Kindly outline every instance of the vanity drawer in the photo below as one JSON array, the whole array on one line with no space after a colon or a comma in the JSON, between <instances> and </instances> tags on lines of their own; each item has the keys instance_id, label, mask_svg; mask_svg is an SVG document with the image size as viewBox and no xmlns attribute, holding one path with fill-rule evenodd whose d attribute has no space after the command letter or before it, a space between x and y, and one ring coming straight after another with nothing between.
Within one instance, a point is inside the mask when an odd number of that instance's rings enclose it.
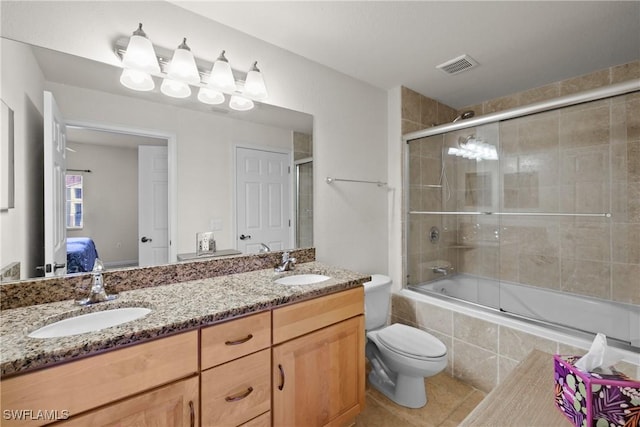
<instances>
[{"instance_id":1,"label":"vanity drawer","mask_svg":"<svg viewBox=\"0 0 640 427\"><path fill-rule=\"evenodd\" d=\"M273 310L273 345L277 344L364 313L364 286L359 287L279 308Z\"/></svg>"},{"instance_id":2,"label":"vanity drawer","mask_svg":"<svg viewBox=\"0 0 640 427\"><path fill-rule=\"evenodd\" d=\"M33 410L33 414L44 410L61 412L66 410L70 416L188 376L198 372L198 338L197 331L193 331L140 344L38 371L2 380L1 390L3 410ZM2 425L42 425L46 420L33 420L29 422L10 420L3 420Z\"/></svg>"},{"instance_id":3,"label":"vanity drawer","mask_svg":"<svg viewBox=\"0 0 640 427\"><path fill-rule=\"evenodd\" d=\"M271 427L271 412L267 412L249 421L248 421L240 426L238 427Z\"/></svg>"},{"instance_id":4,"label":"vanity drawer","mask_svg":"<svg viewBox=\"0 0 640 427\"><path fill-rule=\"evenodd\" d=\"M201 369L203 370L238 358L257 351L270 347L271 341L271 311L261 313L201 329Z\"/></svg>"},{"instance_id":5,"label":"vanity drawer","mask_svg":"<svg viewBox=\"0 0 640 427\"><path fill-rule=\"evenodd\" d=\"M201 377L201 410L203 426L231 425L235 426L252 419L270 410L271 402L271 353L269 348L261 351L202 372Z\"/></svg>"}]
</instances>

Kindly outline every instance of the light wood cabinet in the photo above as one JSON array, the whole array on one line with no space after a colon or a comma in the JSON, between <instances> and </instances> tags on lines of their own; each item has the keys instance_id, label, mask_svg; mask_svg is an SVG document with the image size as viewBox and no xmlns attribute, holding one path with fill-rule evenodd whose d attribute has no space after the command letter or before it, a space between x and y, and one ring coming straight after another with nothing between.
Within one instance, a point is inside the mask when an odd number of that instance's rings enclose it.
<instances>
[{"instance_id":1,"label":"light wood cabinet","mask_svg":"<svg viewBox=\"0 0 640 427\"><path fill-rule=\"evenodd\" d=\"M85 427L142 426L165 427L199 427L198 413L199 389L198 376L189 379L180 381L143 394L73 418L60 424L61 427Z\"/></svg>"},{"instance_id":2,"label":"light wood cabinet","mask_svg":"<svg viewBox=\"0 0 640 427\"><path fill-rule=\"evenodd\" d=\"M359 288L274 310L274 337L289 337L301 335L273 347L272 356L273 407L272 412L274 426L304 426L311 427L348 425L364 408L365 393L364 354L364 300L363 290Z\"/></svg>"},{"instance_id":3,"label":"light wood cabinet","mask_svg":"<svg viewBox=\"0 0 640 427\"><path fill-rule=\"evenodd\" d=\"M65 427L110 426L197 427L240 426L247 427L288 426L299 427L340 426L348 424L364 407L364 291L361 287L277 308L215 325L117 350L3 380L0 389L3 413L14 410L30 413L33 417L21 420L3 418L2 426L40 426L57 420L50 418L32 418L41 411L68 418L58 424Z\"/></svg>"},{"instance_id":4,"label":"light wood cabinet","mask_svg":"<svg viewBox=\"0 0 640 427\"><path fill-rule=\"evenodd\" d=\"M22 412L25 419L3 419L2 426L40 426L52 421L48 418L33 416L46 411L50 414L67 414L72 417L83 412L188 376L198 373L198 331L192 331L181 334L113 351L72 362L3 380L1 390L3 414L5 410L30 411L30 413Z\"/></svg>"}]
</instances>

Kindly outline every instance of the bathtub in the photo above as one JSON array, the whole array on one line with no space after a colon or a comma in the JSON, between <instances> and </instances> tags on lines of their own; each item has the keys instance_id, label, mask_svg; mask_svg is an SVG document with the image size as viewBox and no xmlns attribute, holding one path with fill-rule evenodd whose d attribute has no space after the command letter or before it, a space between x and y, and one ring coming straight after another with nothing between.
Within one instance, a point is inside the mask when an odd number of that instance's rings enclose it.
<instances>
[{"instance_id":1,"label":"bathtub","mask_svg":"<svg viewBox=\"0 0 640 427\"><path fill-rule=\"evenodd\" d=\"M549 289L534 287L515 283L484 278L466 274L458 274L432 282L409 286L410 290L429 295L449 297L486 307L502 313L536 321L553 326L570 329L580 332L594 333L601 332L609 338L619 341L622 347L635 351L640 351L640 306L615 302L560 292Z\"/></svg>"}]
</instances>

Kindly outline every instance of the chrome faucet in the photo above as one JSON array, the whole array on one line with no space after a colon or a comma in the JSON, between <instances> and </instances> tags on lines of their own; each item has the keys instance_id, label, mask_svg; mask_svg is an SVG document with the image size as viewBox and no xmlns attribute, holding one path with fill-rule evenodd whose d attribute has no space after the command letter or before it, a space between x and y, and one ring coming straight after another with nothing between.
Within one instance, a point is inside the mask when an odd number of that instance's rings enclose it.
<instances>
[{"instance_id":1,"label":"chrome faucet","mask_svg":"<svg viewBox=\"0 0 640 427\"><path fill-rule=\"evenodd\" d=\"M290 271L294 269L296 261L296 258L290 256L289 252L284 252L282 256L282 259L281 264L275 267L275 272L279 272Z\"/></svg>"},{"instance_id":2,"label":"chrome faucet","mask_svg":"<svg viewBox=\"0 0 640 427\"><path fill-rule=\"evenodd\" d=\"M444 276L448 275L449 271L453 270L450 268L452 267L443 267L435 266L431 268L433 273L441 274Z\"/></svg>"},{"instance_id":3,"label":"chrome faucet","mask_svg":"<svg viewBox=\"0 0 640 427\"><path fill-rule=\"evenodd\" d=\"M260 245L262 246L259 251L259 253L266 253L271 252L271 250L269 246L264 243L261 242Z\"/></svg>"},{"instance_id":4,"label":"chrome faucet","mask_svg":"<svg viewBox=\"0 0 640 427\"><path fill-rule=\"evenodd\" d=\"M88 297L77 301L77 304L82 305L89 305L101 302L110 301L116 299L118 295L108 295L105 290L103 277L104 265L100 259L96 258L92 272L92 283Z\"/></svg>"}]
</instances>

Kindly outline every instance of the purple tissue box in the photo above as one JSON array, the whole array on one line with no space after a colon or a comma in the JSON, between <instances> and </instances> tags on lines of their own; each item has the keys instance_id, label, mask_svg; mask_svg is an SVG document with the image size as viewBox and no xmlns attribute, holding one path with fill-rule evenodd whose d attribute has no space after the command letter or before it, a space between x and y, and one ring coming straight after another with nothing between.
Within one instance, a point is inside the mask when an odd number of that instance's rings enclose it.
<instances>
[{"instance_id":1,"label":"purple tissue box","mask_svg":"<svg viewBox=\"0 0 640 427\"><path fill-rule=\"evenodd\" d=\"M584 427L618 426L625 427L640 427L640 382L632 380L623 374L617 372L613 375L582 372L573 366L579 360L580 356L568 356L554 355L555 387L555 404L559 409L575 426Z\"/></svg>"}]
</instances>

